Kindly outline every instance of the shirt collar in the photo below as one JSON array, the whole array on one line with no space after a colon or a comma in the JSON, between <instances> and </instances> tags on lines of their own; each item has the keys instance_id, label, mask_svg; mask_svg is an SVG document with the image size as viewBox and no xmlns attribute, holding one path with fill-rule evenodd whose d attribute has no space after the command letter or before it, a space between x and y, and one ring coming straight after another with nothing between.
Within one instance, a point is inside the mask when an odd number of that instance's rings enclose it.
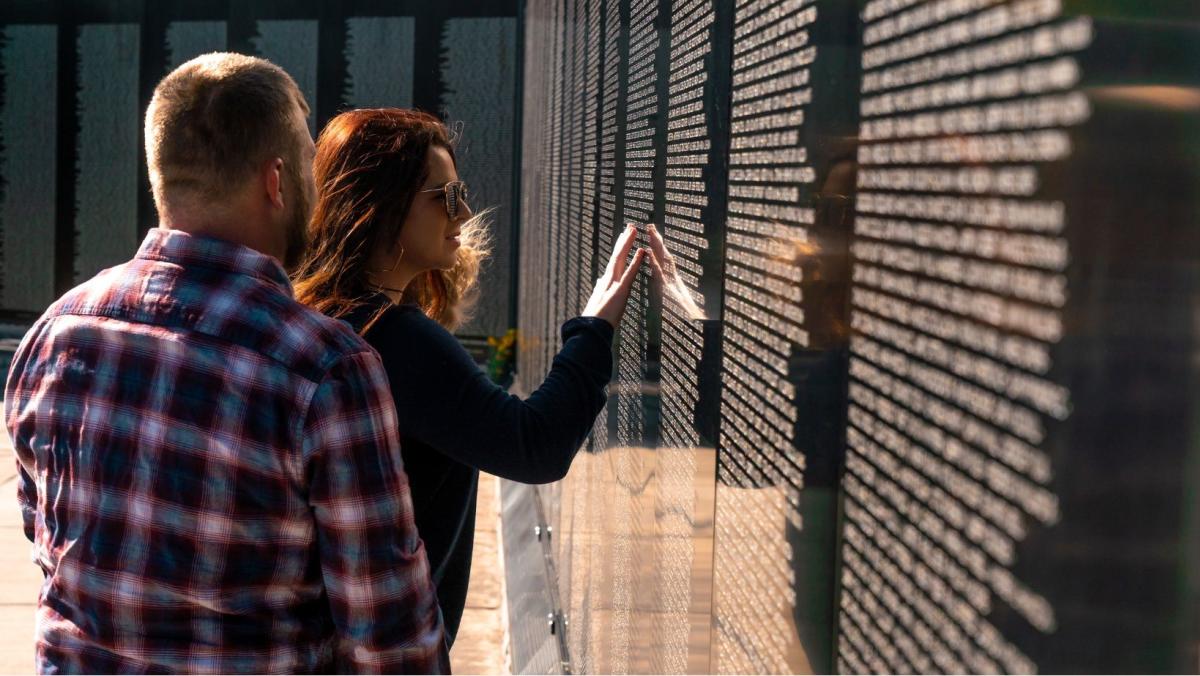
<instances>
[{"instance_id":1,"label":"shirt collar","mask_svg":"<svg viewBox=\"0 0 1200 676\"><path fill-rule=\"evenodd\" d=\"M293 295L291 283L285 271L276 259L245 246L209 236L191 234L176 230L153 228L148 232L139 249L136 258L169 262L185 267L198 266L218 269L233 273L250 275L276 285L289 296Z\"/></svg>"}]
</instances>

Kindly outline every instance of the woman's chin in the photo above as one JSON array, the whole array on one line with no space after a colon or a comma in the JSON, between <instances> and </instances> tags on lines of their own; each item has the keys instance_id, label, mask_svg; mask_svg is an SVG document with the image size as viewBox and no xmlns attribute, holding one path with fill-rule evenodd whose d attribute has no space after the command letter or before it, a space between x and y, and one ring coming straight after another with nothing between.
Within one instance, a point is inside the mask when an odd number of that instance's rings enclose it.
<instances>
[{"instance_id":1,"label":"woman's chin","mask_svg":"<svg viewBox=\"0 0 1200 676\"><path fill-rule=\"evenodd\" d=\"M460 247L461 246L457 240L447 240L448 244L447 251L440 267L445 270L447 270L455 266L458 260L457 252Z\"/></svg>"}]
</instances>

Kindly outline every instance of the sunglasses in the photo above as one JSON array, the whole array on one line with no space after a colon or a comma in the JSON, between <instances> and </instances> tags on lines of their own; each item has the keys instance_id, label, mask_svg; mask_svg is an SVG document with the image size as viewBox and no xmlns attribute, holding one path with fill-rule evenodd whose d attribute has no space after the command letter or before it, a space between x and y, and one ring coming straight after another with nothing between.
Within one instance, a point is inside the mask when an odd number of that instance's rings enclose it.
<instances>
[{"instance_id":1,"label":"sunglasses","mask_svg":"<svg viewBox=\"0 0 1200 676\"><path fill-rule=\"evenodd\" d=\"M457 218L460 205L466 204L467 192L467 188L466 183L460 180L446 183L443 187L417 191L421 193L443 192L444 196L444 201L447 215L452 220Z\"/></svg>"}]
</instances>

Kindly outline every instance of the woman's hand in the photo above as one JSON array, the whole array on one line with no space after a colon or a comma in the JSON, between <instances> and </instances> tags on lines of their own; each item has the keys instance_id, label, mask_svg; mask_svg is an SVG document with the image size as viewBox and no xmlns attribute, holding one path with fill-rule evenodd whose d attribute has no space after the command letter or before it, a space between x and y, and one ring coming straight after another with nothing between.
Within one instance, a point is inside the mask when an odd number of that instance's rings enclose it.
<instances>
[{"instance_id":1,"label":"woman's hand","mask_svg":"<svg viewBox=\"0 0 1200 676\"><path fill-rule=\"evenodd\" d=\"M635 224L629 224L617 241L605 272L597 281L592 294L583 311L582 316L597 317L607 320L615 329L623 315L634 279L647 253L646 248L640 248L627 266L626 260L637 236L637 230Z\"/></svg>"}]
</instances>

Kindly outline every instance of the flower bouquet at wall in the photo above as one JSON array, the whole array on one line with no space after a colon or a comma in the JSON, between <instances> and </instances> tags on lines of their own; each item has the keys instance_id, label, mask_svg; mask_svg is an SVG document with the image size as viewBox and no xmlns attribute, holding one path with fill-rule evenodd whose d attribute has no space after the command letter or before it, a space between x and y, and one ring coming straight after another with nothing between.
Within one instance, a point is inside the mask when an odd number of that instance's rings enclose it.
<instances>
[{"instance_id":1,"label":"flower bouquet at wall","mask_svg":"<svg viewBox=\"0 0 1200 676\"><path fill-rule=\"evenodd\" d=\"M487 363L487 373L490 379L502 387L507 388L512 385L515 364L517 337L517 329L510 329L501 337L489 336L487 340L489 356Z\"/></svg>"}]
</instances>

